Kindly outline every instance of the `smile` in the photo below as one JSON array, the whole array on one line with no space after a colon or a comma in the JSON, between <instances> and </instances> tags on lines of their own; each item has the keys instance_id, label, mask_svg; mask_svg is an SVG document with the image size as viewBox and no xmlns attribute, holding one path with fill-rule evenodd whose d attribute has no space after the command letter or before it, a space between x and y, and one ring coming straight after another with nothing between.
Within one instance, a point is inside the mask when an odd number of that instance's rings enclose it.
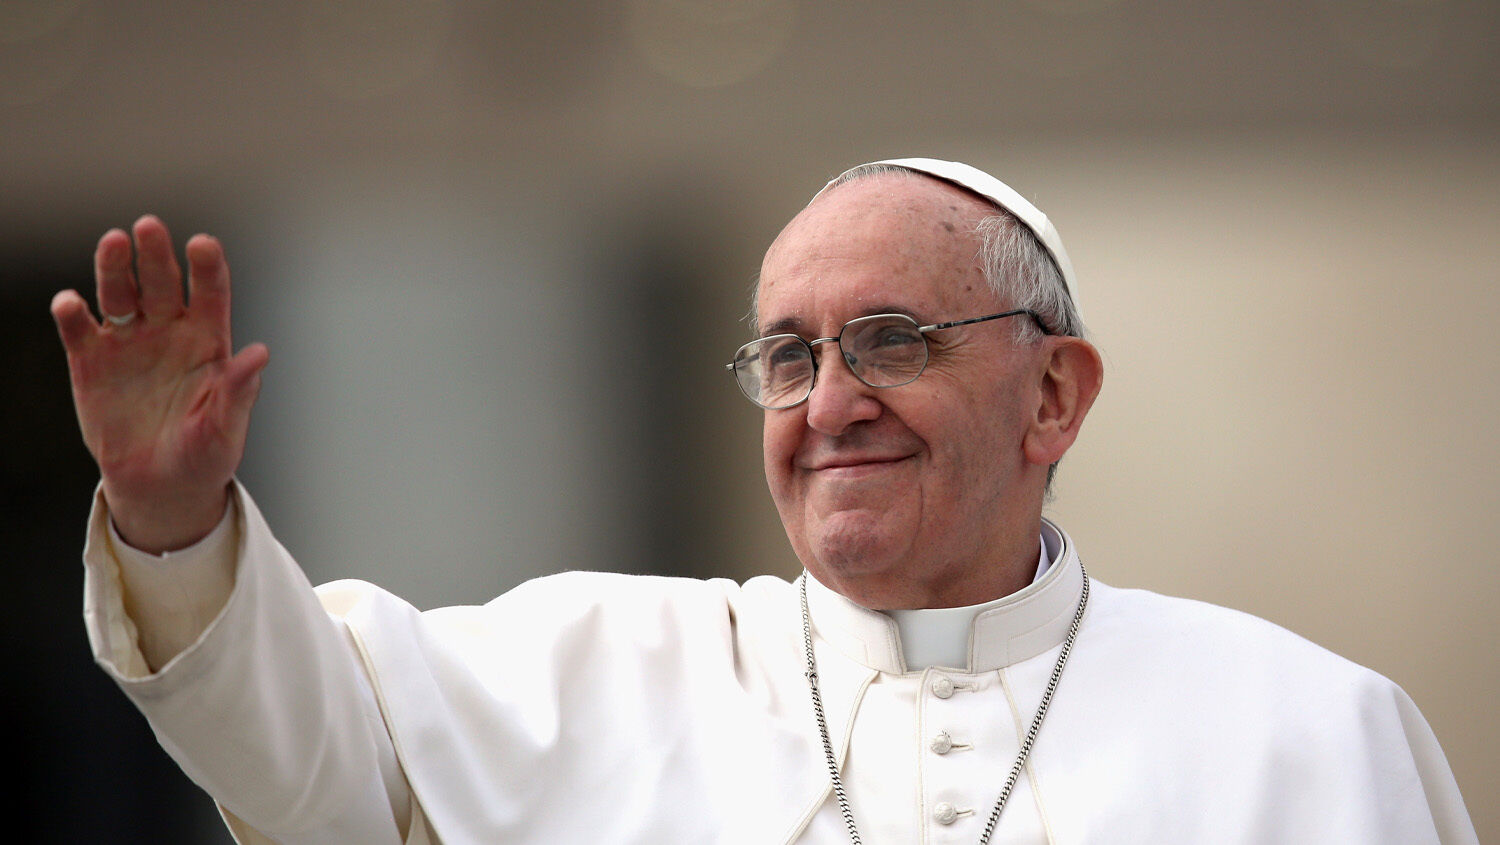
<instances>
[{"instance_id":1,"label":"smile","mask_svg":"<svg viewBox=\"0 0 1500 845\"><path fill-rule=\"evenodd\" d=\"M904 465L910 456L896 456L892 457L838 458L823 462L809 469L822 477L852 479L881 473Z\"/></svg>"}]
</instances>

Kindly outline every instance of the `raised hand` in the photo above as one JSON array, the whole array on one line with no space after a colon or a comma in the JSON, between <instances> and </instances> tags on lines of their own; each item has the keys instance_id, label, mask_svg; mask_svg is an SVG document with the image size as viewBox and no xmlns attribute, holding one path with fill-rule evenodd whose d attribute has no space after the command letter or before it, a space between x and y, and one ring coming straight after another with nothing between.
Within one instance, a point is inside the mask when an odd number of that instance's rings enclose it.
<instances>
[{"instance_id":1,"label":"raised hand","mask_svg":"<svg viewBox=\"0 0 1500 845\"><path fill-rule=\"evenodd\" d=\"M129 544L154 553L184 547L206 535L223 517L229 483L243 455L249 419L269 353L263 344L252 344L234 355L230 331L230 278L219 241L201 233L187 242L188 298L184 301L181 273L166 226L155 217L144 216L134 224L132 236L117 228L103 234L95 253L97 297L103 319L96 322L83 298L72 289L56 294L50 307L67 354L75 406L86 445L101 469L105 497L117 529Z\"/></svg>"}]
</instances>

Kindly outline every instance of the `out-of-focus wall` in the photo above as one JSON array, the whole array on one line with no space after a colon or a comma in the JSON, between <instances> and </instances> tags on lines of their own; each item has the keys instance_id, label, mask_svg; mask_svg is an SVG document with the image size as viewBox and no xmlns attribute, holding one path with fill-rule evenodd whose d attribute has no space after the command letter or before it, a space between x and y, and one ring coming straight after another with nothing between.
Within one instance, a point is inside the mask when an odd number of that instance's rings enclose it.
<instances>
[{"instance_id":1,"label":"out-of-focus wall","mask_svg":"<svg viewBox=\"0 0 1500 845\"><path fill-rule=\"evenodd\" d=\"M730 576L797 571L759 477L758 417L720 367L744 336L744 298L765 244L825 179L853 163L901 153L961 158L998 173L1053 216L1080 272L1084 313L1106 358L1106 388L1061 476L1053 509L1102 580L1214 601L1261 615L1395 679L1418 701L1446 750L1483 840L1500 837L1493 695L1500 683L1495 555L1500 352L1487 340L1498 318L1500 63L1492 49L1500 13L1479 3L1317 0L1264 15L1256 7L1168 0L924 4L755 2L415 3L110 4L72 0L0 7L0 219L4 221L0 387L11 444L0 467L4 536L20 555L2 581L26 609L9 617L10 668L27 723L26 841L225 841L208 807L157 752L146 729L88 661L78 616L78 543L94 477L78 443L45 302L61 286L87 287L92 241L145 210L162 214L180 237L204 229L223 237L235 269L238 338L267 340L273 351L242 477L314 580L357 576L382 583L421 606L481 601L529 576L572 567Z\"/></svg>"}]
</instances>

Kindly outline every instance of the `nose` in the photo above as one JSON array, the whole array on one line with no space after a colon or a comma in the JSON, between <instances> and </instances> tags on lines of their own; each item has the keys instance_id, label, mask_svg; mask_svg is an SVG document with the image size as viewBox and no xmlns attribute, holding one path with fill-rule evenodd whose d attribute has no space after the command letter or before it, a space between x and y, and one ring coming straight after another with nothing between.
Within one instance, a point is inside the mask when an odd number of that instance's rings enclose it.
<instances>
[{"instance_id":1,"label":"nose","mask_svg":"<svg viewBox=\"0 0 1500 845\"><path fill-rule=\"evenodd\" d=\"M836 343L825 343L819 352L824 356L820 361L814 386L806 403L806 417L808 426L821 433L833 436L841 435L853 424L878 418L883 407L874 394L875 389L867 385L854 374Z\"/></svg>"}]
</instances>

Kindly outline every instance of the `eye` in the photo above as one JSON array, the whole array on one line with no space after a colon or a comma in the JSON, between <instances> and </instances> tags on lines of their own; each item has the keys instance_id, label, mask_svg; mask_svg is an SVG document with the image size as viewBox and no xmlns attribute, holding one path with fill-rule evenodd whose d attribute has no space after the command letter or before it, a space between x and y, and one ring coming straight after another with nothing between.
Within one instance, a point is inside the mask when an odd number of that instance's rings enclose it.
<instances>
[{"instance_id":1,"label":"eye","mask_svg":"<svg viewBox=\"0 0 1500 845\"><path fill-rule=\"evenodd\" d=\"M809 359L808 351L805 345L791 341L787 341L768 351L767 360L768 365L774 367L782 367L799 365Z\"/></svg>"},{"instance_id":2,"label":"eye","mask_svg":"<svg viewBox=\"0 0 1500 845\"><path fill-rule=\"evenodd\" d=\"M915 325L905 321L887 320L873 320L859 327L846 344L856 357L874 356L887 361L893 356L902 357L919 353L924 343L923 337Z\"/></svg>"},{"instance_id":3,"label":"eye","mask_svg":"<svg viewBox=\"0 0 1500 845\"><path fill-rule=\"evenodd\" d=\"M897 348L922 343L922 335L914 328L901 325L889 325L878 328L871 340L873 348Z\"/></svg>"}]
</instances>

